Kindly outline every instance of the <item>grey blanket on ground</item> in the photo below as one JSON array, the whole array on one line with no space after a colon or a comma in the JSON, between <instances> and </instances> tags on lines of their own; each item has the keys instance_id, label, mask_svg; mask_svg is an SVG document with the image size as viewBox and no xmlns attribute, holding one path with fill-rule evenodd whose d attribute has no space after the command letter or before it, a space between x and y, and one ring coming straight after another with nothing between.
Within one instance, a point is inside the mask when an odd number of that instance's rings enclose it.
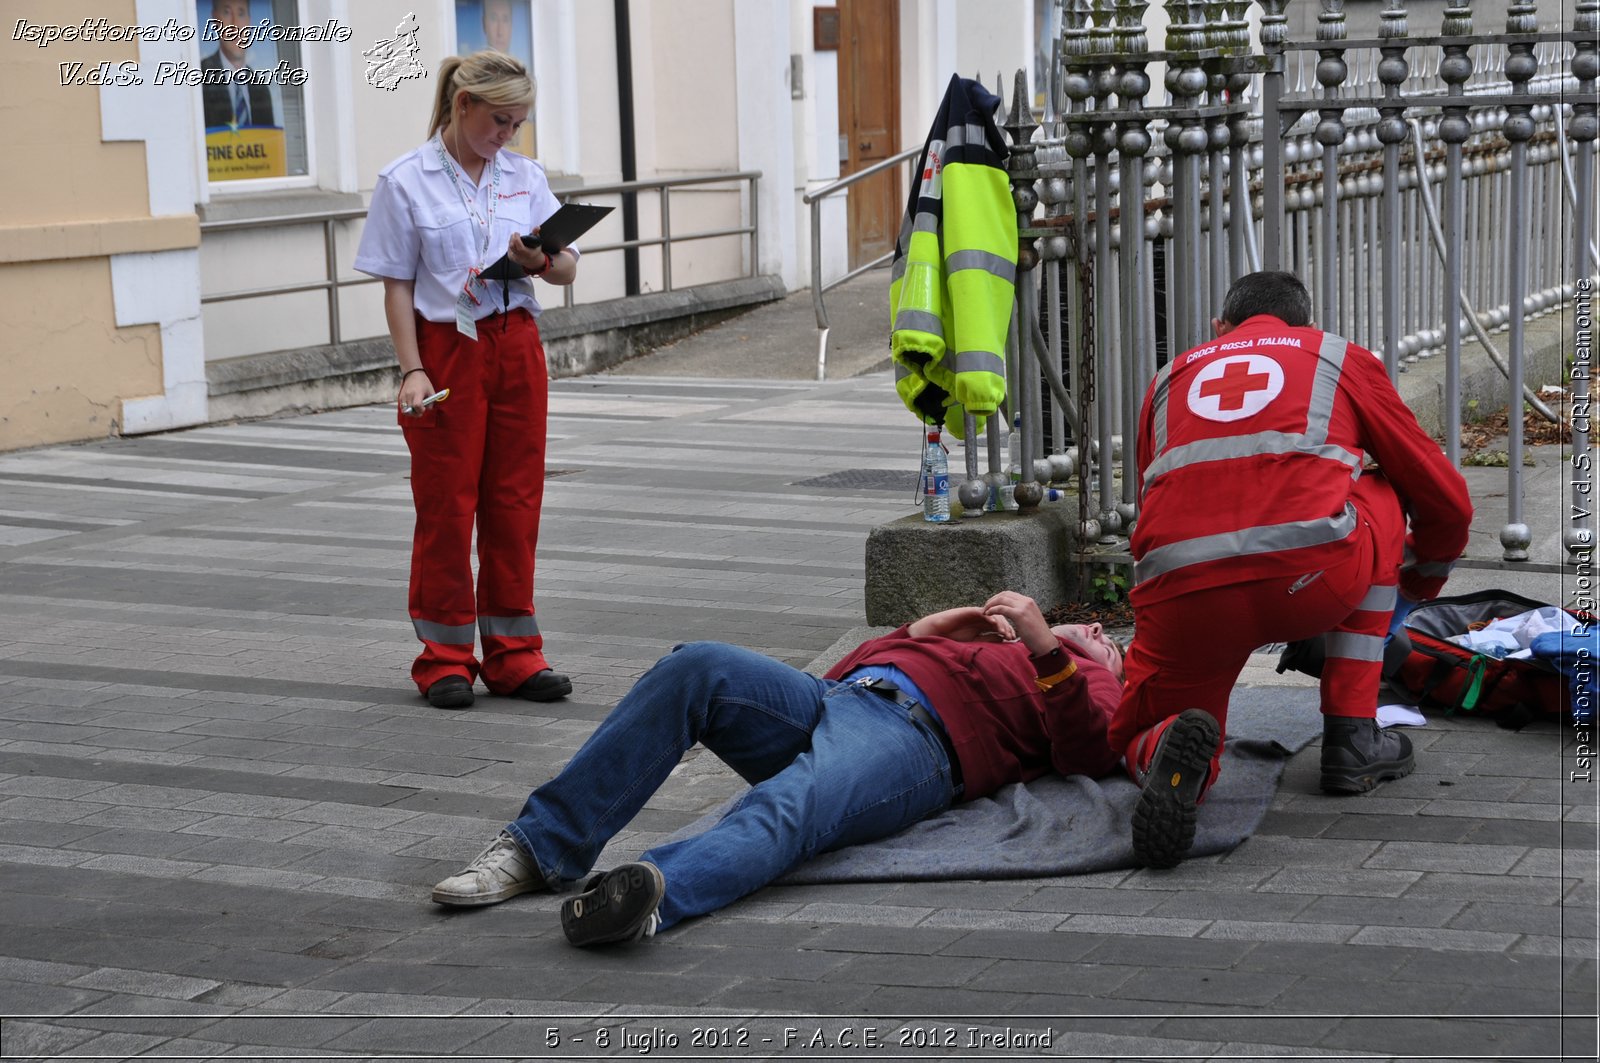
<instances>
[{"instance_id":1,"label":"grey blanket on ground","mask_svg":"<svg viewBox=\"0 0 1600 1063\"><path fill-rule=\"evenodd\" d=\"M1130 837L1132 815L1139 791L1130 779L1121 774L1106 778L1045 776L1028 783L1008 785L992 795L952 807L891 837L819 855L785 874L777 883L785 885L855 882L1046 877L1135 866ZM1271 803L1287 758L1322 733L1317 690L1308 688L1240 687L1232 693L1222 771L1198 810L1196 836L1190 857L1230 851L1254 831ZM737 797L671 836L673 840L705 831L736 803Z\"/></svg>"}]
</instances>

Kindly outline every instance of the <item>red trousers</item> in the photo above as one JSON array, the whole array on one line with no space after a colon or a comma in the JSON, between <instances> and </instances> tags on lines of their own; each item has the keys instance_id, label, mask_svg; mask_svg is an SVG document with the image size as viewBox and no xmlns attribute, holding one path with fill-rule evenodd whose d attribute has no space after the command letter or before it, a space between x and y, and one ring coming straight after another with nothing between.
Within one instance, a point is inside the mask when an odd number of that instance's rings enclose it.
<instances>
[{"instance_id":1,"label":"red trousers","mask_svg":"<svg viewBox=\"0 0 1600 1063\"><path fill-rule=\"evenodd\" d=\"M544 483L548 390L546 362L535 319L523 309L478 322L478 340L461 335L452 324L417 319L420 358L435 389L450 389L450 396L418 416L398 415L412 459L411 484L416 513L408 608L423 649L412 664L411 675L422 692L445 676L481 677L492 692L508 694L535 673L548 667L533 607L534 564ZM478 573L475 590L471 563L474 523L477 529ZM483 663L474 656L474 631L482 635Z\"/></svg>"},{"instance_id":2,"label":"red trousers","mask_svg":"<svg viewBox=\"0 0 1600 1063\"><path fill-rule=\"evenodd\" d=\"M1319 573L1245 581L1179 596L1142 607L1134 595L1135 638L1126 656L1126 685L1107 737L1113 749L1122 754L1141 733L1190 707L1213 714L1225 730L1230 692L1252 652L1263 645L1328 635L1326 658L1320 682L1322 714L1369 718L1375 717L1384 643L1395 602L1397 575L1404 543L1405 518L1395 491L1380 474L1368 473L1357 482L1351 496L1362 522L1358 533L1349 538L1346 556Z\"/></svg>"}]
</instances>

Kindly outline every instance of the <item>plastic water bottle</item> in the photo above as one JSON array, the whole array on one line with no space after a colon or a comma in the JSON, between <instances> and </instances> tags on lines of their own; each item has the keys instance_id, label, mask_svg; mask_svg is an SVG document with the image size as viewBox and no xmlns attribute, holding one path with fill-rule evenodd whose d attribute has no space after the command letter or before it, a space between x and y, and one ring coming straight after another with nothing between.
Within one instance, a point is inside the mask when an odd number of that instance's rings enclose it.
<instances>
[{"instance_id":1,"label":"plastic water bottle","mask_svg":"<svg viewBox=\"0 0 1600 1063\"><path fill-rule=\"evenodd\" d=\"M932 428L927 434L927 442L923 465L924 496L923 501L924 517L927 522L948 522L950 517L948 459L941 442L939 428Z\"/></svg>"},{"instance_id":2,"label":"plastic water bottle","mask_svg":"<svg viewBox=\"0 0 1600 1063\"><path fill-rule=\"evenodd\" d=\"M999 491L1001 508L1007 511L1016 511L1019 507L1015 497L1015 487L1020 481L1020 461L1021 449L1020 426L1020 413L1013 417L1012 427L1006 438L1003 468L1006 473L1006 483Z\"/></svg>"}]
</instances>

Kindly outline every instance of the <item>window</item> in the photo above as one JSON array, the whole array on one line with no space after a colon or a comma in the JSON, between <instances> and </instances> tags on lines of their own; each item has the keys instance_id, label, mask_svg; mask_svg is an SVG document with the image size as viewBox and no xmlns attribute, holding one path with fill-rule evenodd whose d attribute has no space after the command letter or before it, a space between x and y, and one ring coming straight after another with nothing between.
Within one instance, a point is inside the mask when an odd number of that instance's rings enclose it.
<instances>
[{"instance_id":1,"label":"window","mask_svg":"<svg viewBox=\"0 0 1600 1063\"><path fill-rule=\"evenodd\" d=\"M208 178L213 182L304 176L309 173L304 67L297 0L196 0Z\"/></svg>"}]
</instances>

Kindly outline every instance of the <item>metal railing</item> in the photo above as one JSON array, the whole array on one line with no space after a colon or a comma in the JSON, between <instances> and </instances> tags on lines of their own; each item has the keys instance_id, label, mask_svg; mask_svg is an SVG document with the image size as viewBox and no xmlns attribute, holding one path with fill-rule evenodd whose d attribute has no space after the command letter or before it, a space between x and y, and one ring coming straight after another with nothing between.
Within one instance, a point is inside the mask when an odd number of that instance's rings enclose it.
<instances>
[{"instance_id":1,"label":"metal railing","mask_svg":"<svg viewBox=\"0 0 1600 1063\"><path fill-rule=\"evenodd\" d=\"M817 380L825 380L827 344L830 328L823 297L825 293L872 269L886 264L893 258L893 250L851 270L827 284L822 282L822 202L865 179L890 170L904 162L909 162L909 181L916 182L915 161L923 149L919 146L910 148L847 176L837 179L807 193L801 199L810 209L810 229L811 289L819 336Z\"/></svg>"},{"instance_id":2,"label":"metal railing","mask_svg":"<svg viewBox=\"0 0 1600 1063\"><path fill-rule=\"evenodd\" d=\"M1147 48L1140 4L1075 0L1062 8L1063 33L1044 132L1020 103L1007 120L1014 196L1021 216L1017 349L1031 361L1010 391L1023 414L1020 500L1036 500L1041 482L1079 473L1080 540L1117 552L1138 511L1132 438L1140 399L1159 361L1205 341L1230 279L1263 266L1301 272L1316 299L1318 321L1380 352L1394 375L1439 351L1445 363L1445 450L1458 460L1462 342L1469 329L1493 353L1490 330L1506 330L1507 352L1500 362L1511 407L1503 562L1525 563L1531 532L1522 519L1522 403L1543 407L1524 387L1525 319L1560 309L1593 277L1598 1L1580 0L1572 28L1540 31L1526 2L1511 5L1504 34L1474 36L1468 0L1450 0L1440 35L1410 33L1403 0L1387 0L1379 38L1346 40L1342 0L1323 0L1316 41L1287 42L1283 0L1261 0L1263 54L1251 52L1246 0L1167 0L1167 52ZM1573 487L1572 521L1560 538L1573 559L1593 545L1592 507ZM1587 452L1588 367L1573 374L1573 452ZM1148 64L1165 63L1166 102L1147 106ZM1058 399L1046 448L1039 378ZM961 498L984 491L973 455ZM1063 421L1071 422L1078 445L1064 447Z\"/></svg>"},{"instance_id":3,"label":"metal railing","mask_svg":"<svg viewBox=\"0 0 1600 1063\"><path fill-rule=\"evenodd\" d=\"M584 256L659 246L663 291L673 291L672 246L698 240L748 236L749 243L743 276L755 276L760 262L760 236L758 195L761 171L710 173L566 188L557 193L558 200L570 200L658 192L661 235L603 244L584 245ZM339 307L339 292L346 287L377 283L377 278L364 276L340 278L335 226L365 218L367 212L359 208L334 211L299 213L246 219L202 221L201 236L257 229L273 229L320 224L324 256L323 279L300 283L260 286L202 296L202 305L319 291L327 293L329 344L344 342ZM739 207L740 216L750 218L749 224L674 234L671 211L671 191L678 188L743 182L748 190ZM574 306L573 285L563 289L563 306Z\"/></svg>"}]
</instances>

